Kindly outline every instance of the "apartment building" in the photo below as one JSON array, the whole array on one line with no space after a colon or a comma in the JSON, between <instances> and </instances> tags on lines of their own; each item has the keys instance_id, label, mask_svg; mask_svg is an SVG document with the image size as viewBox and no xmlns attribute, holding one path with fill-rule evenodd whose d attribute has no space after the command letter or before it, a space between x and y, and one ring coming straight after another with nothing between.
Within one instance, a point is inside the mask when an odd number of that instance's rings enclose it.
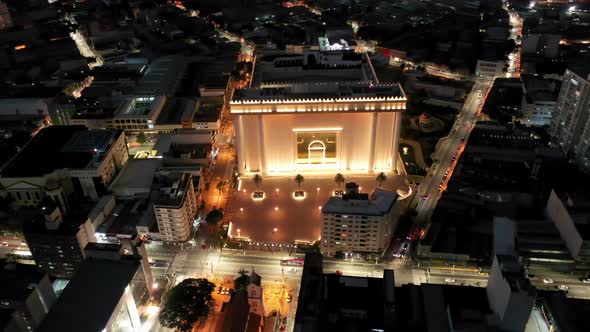
<instances>
[{"instance_id":1,"label":"apartment building","mask_svg":"<svg viewBox=\"0 0 590 332\"><path fill-rule=\"evenodd\" d=\"M590 110L590 74L586 79L570 70L566 70L557 103L557 111L554 116L550 128L550 133L554 142L584 170L590 170L590 124L588 114Z\"/></svg>"},{"instance_id":2,"label":"apartment building","mask_svg":"<svg viewBox=\"0 0 590 332\"><path fill-rule=\"evenodd\" d=\"M156 217L162 240L170 242L182 242L187 241L190 237L192 225L197 211L197 198L194 189L192 178L190 174L184 173L173 172L169 173L159 173L154 176L154 187L152 195L155 198L154 203L154 210Z\"/></svg>"},{"instance_id":3,"label":"apartment building","mask_svg":"<svg viewBox=\"0 0 590 332\"><path fill-rule=\"evenodd\" d=\"M334 255L337 251L346 252L374 253L382 251L389 242L394 231L397 221L397 214L396 203L398 197L397 193L381 189L375 189L371 194L361 193L356 189L345 194L340 197L331 197L322 209L321 249L324 255Z\"/></svg>"}]
</instances>

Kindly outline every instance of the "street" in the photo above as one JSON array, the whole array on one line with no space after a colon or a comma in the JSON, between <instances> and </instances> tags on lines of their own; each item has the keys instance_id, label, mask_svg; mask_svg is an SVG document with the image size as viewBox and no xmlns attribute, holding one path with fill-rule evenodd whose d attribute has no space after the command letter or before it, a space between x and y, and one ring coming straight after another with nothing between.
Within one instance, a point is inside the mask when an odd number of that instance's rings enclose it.
<instances>
[{"instance_id":1,"label":"street","mask_svg":"<svg viewBox=\"0 0 590 332\"><path fill-rule=\"evenodd\" d=\"M432 214L442 191L446 188L446 183L451 176L465 144L466 144L470 133L473 128L480 110L485 101L487 93L491 86L493 81L489 79L478 79L475 83L470 94L467 98L461 111L458 116L454 126L448 136L440 140L436 147L434 154L434 162L424 180L419 187L417 193L411 206L414 206L418 214L415 220L422 224L427 222Z\"/></svg>"}]
</instances>

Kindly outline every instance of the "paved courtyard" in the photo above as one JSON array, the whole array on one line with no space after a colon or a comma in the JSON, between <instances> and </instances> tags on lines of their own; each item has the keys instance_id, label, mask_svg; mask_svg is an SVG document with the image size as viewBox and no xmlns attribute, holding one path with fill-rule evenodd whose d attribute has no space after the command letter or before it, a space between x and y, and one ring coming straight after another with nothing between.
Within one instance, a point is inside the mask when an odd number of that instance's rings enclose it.
<instances>
[{"instance_id":1,"label":"paved courtyard","mask_svg":"<svg viewBox=\"0 0 590 332\"><path fill-rule=\"evenodd\" d=\"M254 242L259 242L281 244L292 244L296 242L305 242L312 243L320 239L321 208L338 185L334 181L334 174L317 175L302 173L304 180L300 189L306 192L306 198L297 201L293 196L293 192L297 189L297 185L293 180L294 175L288 176L272 176L264 177L259 189L265 192L265 199L256 201L252 199L252 193L257 189L251 177L242 177L238 188L230 196L226 210L226 215L232 223L230 237L249 239ZM379 184L375 181L376 174L344 174L347 182L355 182L361 186L360 192L369 193ZM384 189L408 191L404 176L389 174L387 180L383 185Z\"/></svg>"}]
</instances>

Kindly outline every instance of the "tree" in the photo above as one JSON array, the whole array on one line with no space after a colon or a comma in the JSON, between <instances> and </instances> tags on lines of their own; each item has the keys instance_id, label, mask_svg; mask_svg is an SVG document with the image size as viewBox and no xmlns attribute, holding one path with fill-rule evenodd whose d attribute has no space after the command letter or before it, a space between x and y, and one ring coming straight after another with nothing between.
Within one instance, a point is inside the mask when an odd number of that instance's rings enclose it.
<instances>
[{"instance_id":1,"label":"tree","mask_svg":"<svg viewBox=\"0 0 590 332\"><path fill-rule=\"evenodd\" d=\"M206 221L207 222L211 224L218 224L223 218L223 209L212 209L207 215L205 219Z\"/></svg>"},{"instance_id":2,"label":"tree","mask_svg":"<svg viewBox=\"0 0 590 332\"><path fill-rule=\"evenodd\" d=\"M202 322L208 315L214 303L214 301L211 295L214 290L215 285L204 278L196 279L190 278L184 280L165 294L163 302L164 304L159 315L159 321L165 327L177 330L183 332L191 331L195 323Z\"/></svg>"},{"instance_id":3,"label":"tree","mask_svg":"<svg viewBox=\"0 0 590 332\"><path fill-rule=\"evenodd\" d=\"M136 140L139 144L145 144L147 142L147 138L143 132L141 132L137 135Z\"/></svg>"},{"instance_id":4,"label":"tree","mask_svg":"<svg viewBox=\"0 0 590 332\"><path fill-rule=\"evenodd\" d=\"M334 178L334 180L337 184L339 189L342 186L340 185L346 181L344 176L341 173L337 173Z\"/></svg>"},{"instance_id":5,"label":"tree","mask_svg":"<svg viewBox=\"0 0 590 332\"><path fill-rule=\"evenodd\" d=\"M241 268L238 272L239 276L234 281L234 287L236 291L241 290L246 290L247 287L250 283L250 278L247 271L245 269Z\"/></svg>"},{"instance_id":6,"label":"tree","mask_svg":"<svg viewBox=\"0 0 590 332\"><path fill-rule=\"evenodd\" d=\"M259 174L255 174L252 179L256 186L257 190L258 190L263 180L262 176Z\"/></svg>"},{"instance_id":7,"label":"tree","mask_svg":"<svg viewBox=\"0 0 590 332\"><path fill-rule=\"evenodd\" d=\"M383 172L381 172L377 175L376 180L379 184L380 188L381 187L383 183L387 180L387 177L385 173Z\"/></svg>"},{"instance_id":8,"label":"tree","mask_svg":"<svg viewBox=\"0 0 590 332\"><path fill-rule=\"evenodd\" d=\"M302 188L300 188L302 183L304 182L304 177L300 174L298 174L294 177L294 181L298 186L299 191Z\"/></svg>"}]
</instances>

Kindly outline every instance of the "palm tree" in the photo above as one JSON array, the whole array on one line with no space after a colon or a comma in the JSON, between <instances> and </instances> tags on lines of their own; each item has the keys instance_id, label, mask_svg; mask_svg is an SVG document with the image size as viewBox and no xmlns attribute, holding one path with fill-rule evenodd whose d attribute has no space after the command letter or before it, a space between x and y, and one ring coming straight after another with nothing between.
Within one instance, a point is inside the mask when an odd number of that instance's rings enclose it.
<instances>
[{"instance_id":1,"label":"palm tree","mask_svg":"<svg viewBox=\"0 0 590 332\"><path fill-rule=\"evenodd\" d=\"M304 177L300 174L298 174L294 177L294 181L298 186L299 191L301 189L300 187L303 182L304 182Z\"/></svg>"},{"instance_id":2,"label":"palm tree","mask_svg":"<svg viewBox=\"0 0 590 332\"><path fill-rule=\"evenodd\" d=\"M385 173L383 172L381 172L377 175L376 180L379 184L380 188L381 187L383 183L387 180L387 177Z\"/></svg>"},{"instance_id":3,"label":"palm tree","mask_svg":"<svg viewBox=\"0 0 590 332\"><path fill-rule=\"evenodd\" d=\"M334 178L334 180L337 184L339 189L342 186L340 185L346 181L344 176L341 173L337 173Z\"/></svg>"},{"instance_id":4,"label":"palm tree","mask_svg":"<svg viewBox=\"0 0 590 332\"><path fill-rule=\"evenodd\" d=\"M255 184L257 188L258 191L259 187L263 180L262 176L259 174L255 174L253 177L253 181Z\"/></svg>"}]
</instances>

